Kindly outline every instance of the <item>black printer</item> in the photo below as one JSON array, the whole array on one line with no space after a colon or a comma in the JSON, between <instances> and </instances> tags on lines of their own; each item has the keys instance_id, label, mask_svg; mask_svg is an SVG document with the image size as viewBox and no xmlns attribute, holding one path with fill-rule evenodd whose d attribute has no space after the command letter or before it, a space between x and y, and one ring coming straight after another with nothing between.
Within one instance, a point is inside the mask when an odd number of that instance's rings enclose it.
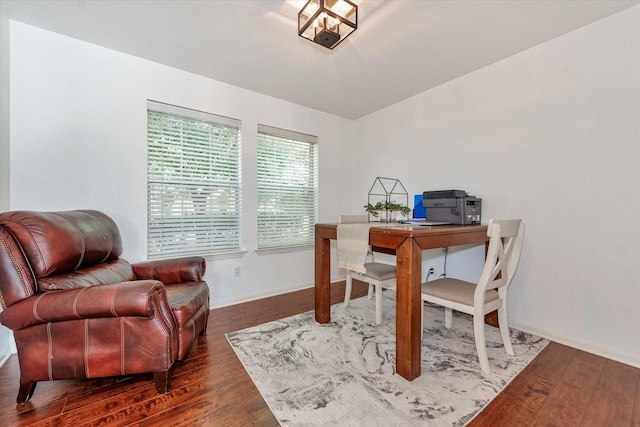
<instances>
[{"instance_id":1,"label":"black printer","mask_svg":"<svg viewBox=\"0 0 640 427\"><path fill-rule=\"evenodd\" d=\"M441 221L450 222L454 224L473 225L480 224L481 220L481 199L473 196L469 196L466 191L458 190L442 190L440 191L425 191L423 194L422 204L426 211L426 221Z\"/></svg>"}]
</instances>

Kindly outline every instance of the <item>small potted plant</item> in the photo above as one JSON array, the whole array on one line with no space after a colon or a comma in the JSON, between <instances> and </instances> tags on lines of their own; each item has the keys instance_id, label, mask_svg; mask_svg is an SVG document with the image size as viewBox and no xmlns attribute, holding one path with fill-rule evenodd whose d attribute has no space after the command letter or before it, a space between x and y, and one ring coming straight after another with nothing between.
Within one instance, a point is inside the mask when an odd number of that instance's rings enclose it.
<instances>
[{"instance_id":1,"label":"small potted plant","mask_svg":"<svg viewBox=\"0 0 640 427\"><path fill-rule=\"evenodd\" d=\"M387 209L392 212L398 212L402 213L402 215L406 217L411 211L412 210L408 207L394 202L389 202L387 205Z\"/></svg>"},{"instance_id":2,"label":"small potted plant","mask_svg":"<svg viewBox=\"0 0 640 427\"><path fill-rule=\"evenodd\" d=\"M389 222L395 219L397 212L399 212L406 217L412 211L409 207L394 202L388 201L390 202L377 202L374 206L370 203L364 206L366 212L372 215L373 217L378 218L381 212L385 214L380 220L384 222Z\"/></svg>"},{"instance_id":3,"label":"small potted plant","mask_svg":"<svg viewBox=\"0 0 640 427\"><path fill-rule=\"evenodd\" d=\"M366 212L367 212L374 217L378 218L381 212L385 211L385 204L382 202L377 202L374 206L370 203L364 206Z\"/></svg>"}]
</instances>

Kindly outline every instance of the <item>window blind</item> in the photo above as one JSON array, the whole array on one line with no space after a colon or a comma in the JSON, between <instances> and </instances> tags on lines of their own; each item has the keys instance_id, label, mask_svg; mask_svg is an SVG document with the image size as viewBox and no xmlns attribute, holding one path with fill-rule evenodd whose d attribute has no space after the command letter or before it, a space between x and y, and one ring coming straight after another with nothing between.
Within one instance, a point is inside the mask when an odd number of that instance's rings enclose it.
<instances>
[{"instance_id":1,"label":"window blind","mask_svg":"<svg viewBox=\"0 0 640 427\"><path fill-rule=\"evenodd\" d=\"M240 121L199 111L148 101L148 134L147 138L148 168L148 257L152 259L181 255L207 254L240 250L241 169L240 156Z\"/></svg>"},{"instance_id":2,"label":"window blind","mask_svg":"<svg viewBox=\"0 0 640 427\"><path fill-rule=\"evenodd\" d=\"M265 249L314 244L314 227L317 218L318 202L318 160L317 137L258 124L257 169L258 217L258 249Z\"/></svg>"}]
</instances>

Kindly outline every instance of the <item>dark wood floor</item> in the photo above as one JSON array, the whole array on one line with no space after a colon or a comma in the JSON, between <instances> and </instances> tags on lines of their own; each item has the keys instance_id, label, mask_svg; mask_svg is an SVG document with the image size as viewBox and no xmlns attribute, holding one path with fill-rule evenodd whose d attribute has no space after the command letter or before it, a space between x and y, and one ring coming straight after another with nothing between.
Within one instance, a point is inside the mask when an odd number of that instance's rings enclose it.
<instances>
[{"instance_id":1,"label":"dark wood floor","mask_svg":"<svg viewBox=\"0 0 640 427\"><path fill-rule=\"evenodd\" d=\"M113 379L42 382L38 384L32 399L25 404L15 405L18 388L19 368L15 354L0 370L0 425L74 426L89 425L131 426L274 426L278 424L223 335L230 332L313 309L313 290L309 289L261 300L213 310L210 317L207 334L192 351L187 360L174 368L171 393L157 395L150 375ZM640 370L632 367L552 342L508 387L471 422L470 426L640 426ZM344 284L332 285L332 302L343 299ZM366 293L364 286L354 286L354 296Z\"/></svg>"}]
</instances>

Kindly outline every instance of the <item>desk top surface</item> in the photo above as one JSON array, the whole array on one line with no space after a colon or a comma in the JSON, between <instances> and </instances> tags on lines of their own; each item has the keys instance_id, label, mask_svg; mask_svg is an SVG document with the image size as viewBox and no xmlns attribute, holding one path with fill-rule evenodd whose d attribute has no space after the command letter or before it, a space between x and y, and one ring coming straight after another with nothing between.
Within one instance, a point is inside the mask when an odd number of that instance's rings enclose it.
<instances>
[{"instance_id":1,"label":"desk top surface","mask_svg":"<svg viewBox=\"0 0 640 427\"><path fill-rule=\"evenodd\" d=\"M369 234L380 234L395 235L407 237L416 237L432 235L447 234L470 233L476 233L480 231L486 234L487 230L487 225L443 225L431 226L411 224L388 223L371 223ZM315 224L316 229L336 230L338 224L334 223L326 224Z\"/></svg>"}]
</instances>

